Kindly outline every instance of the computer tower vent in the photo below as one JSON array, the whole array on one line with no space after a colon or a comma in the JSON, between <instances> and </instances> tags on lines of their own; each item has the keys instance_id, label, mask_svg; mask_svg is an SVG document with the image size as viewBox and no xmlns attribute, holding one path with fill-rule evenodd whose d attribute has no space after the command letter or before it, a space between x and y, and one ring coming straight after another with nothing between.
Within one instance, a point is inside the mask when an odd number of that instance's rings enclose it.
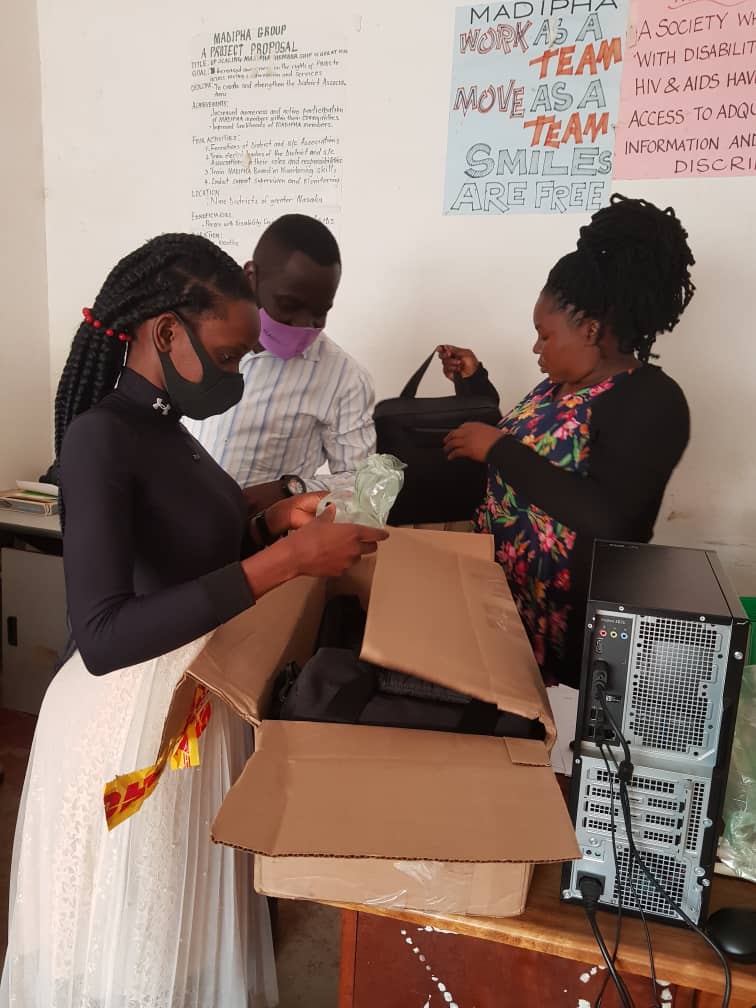
<instances>
[{"instance_id":1,"label":"computer tower vent","mask_svg":"<svg viewBox=\"0 0 756 1008\"><path fill-rule=\"evenodd\" d=\"M707 814L711 782L705 776L651 767L636 770L628 786L628 806L633 839L644 862L660 883L692 919L698 920L702 903L701 859L711 824ZM579 877L585 871L605 879L605 892L598 905L618 906L618 874L623 886L623 906L632 911L641 910L653 917L673 920L677 917L636 863L631 877L638 897L633 897L630 885L627 825L620 798L620 784L616 769L607 770L602 759L585 753L577 765L575 821L577 838L584 857L572 864L567 890L579 894ZM617 850L616 868L613 853L615 845Z\"/></svg>"},{"instance_id":2,"label":"computer tower vent","mask_svg":"<svg viewBox=\"0 0 756 1008\"><path fill-rule=\"evenodd\" d=\"M639 620L635 652L632 657L628 702L628 731L636 745L665 752L697 756L708 747L711 733L713 708L717 698L712 695L711 685L716 681L721 660L722 634L710 624L667 618L646 617Z\"/></svg>"},{"instance_id":3,"label":"computer tower vent","mask_svg":"<svg viewBox=\"0 0 756 1008\"><path fill-rule=\"evenodd\" d=\"M618 873L615 877L613 896L613 902L619 903L619 878L622 885L622 902L626 908L636 910L641 909L647 914L679 920L679 916L670 906L639 865L633 859L632 876L629 875L630 853L628 847L617 847L617 865ZM690 865L679 861L673 856L644 850L640 855L643 862L661 886L678 905L684 905Z\"/></svg>"},{"instance_id":4,"label":"computer tower vent","mask_svg":"<svg viewBox=\"0 0 756 1008\"><path fill-rule=\"evenodd\" d=\"M686 850L692 852L697 851L699 847L707 790L706 784L702 781L695 781L693 786L686 839Z\"/></svg>"},{"instance_id":5,"label":"computer tower vent","mask_svg":"<svg viewBox=\"0 0 756 1008\"><path fill-rule=\"evenodd\" d=\"M651 777L646 777L634 774L629 785L634 788L640 788L646 791L652 791L663 792L669 794L673 794L676 788L676 784L673 780L659 779L655 779ZM595 772L595 779L608 784L611 780L614 784L615 790L618 786L618 778L615 772L610 773L606 770L600 769Z\"/></svg>"},{"instance_id":6,"label":"computer tower vent","mask_svg":"<svg viewBox=\"0 0 756 1008\"><path fill-rule=\"evenodd\" d=\"M703 786L703 782L685 781L656 781L651 778L640 778L635 777L629 786L628 795L634 836L654 845L661 845L671 850L679 850L682 846L684 833L696 846L692 849L697 850L700 843L700 836L692 834L690 826L686 829L686 821L691 822L690 818L686 816L694 786ZM582 807L583 819L579 824L586 835L626 837L626 826L620 803L618 782L614 773L614 810L612 804L610 789L593 783L598 774L607 772L588 768L586 775L584 799ZM660 799L652 791L659 783L672 785L673 797ZM699 812L696 825L700 829L701 817Z\"/></svg>"}]
</instances>

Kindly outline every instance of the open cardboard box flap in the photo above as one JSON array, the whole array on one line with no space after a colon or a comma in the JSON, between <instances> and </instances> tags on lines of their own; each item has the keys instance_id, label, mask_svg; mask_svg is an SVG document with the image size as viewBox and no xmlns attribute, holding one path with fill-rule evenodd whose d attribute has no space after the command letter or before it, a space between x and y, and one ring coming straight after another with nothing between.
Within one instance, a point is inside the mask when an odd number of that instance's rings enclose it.
<instances>
[{"instance_id":1,"label":"open cardboard box flap","mask_svg":"<svg viewBox=\"0 0 756 1008\"><path fill-rule=\"evenodd\" d=\"M191 667L191 676L222 699L249 723L258 726L267 707L275 676L287 663L295 661L301 666L311 657L322 615L326 594L326 582L302 577L284 584L258 601L254 607L222 626L216 631Z\"/></svg>"},{"instance_id":2,"label":"open cardboard box flap","mask_svg":"<svg viewBox=\"0 0 756 1008\"><path fill-rule=\"evenodd\" d=\"M579 857L573 829L548 760L556 732L547 695L501 568L493 561L490 537L394 529L377 552L334 583L300 578L277 589L213 635L174 694L164 733L169 737L172 723L182 724L197 680L257 727L256 752L226 798L212 829L215 841L268 855L352 857L473 862L536 862ZM312 654L327 593L356 593L369 606L363 658L470 694L521 716L542 720L547 742L332 724L263 722L273 680L286 661L305 662Z\"/></svg>"},{"instance_id":3,"label":"open cardboard box flap","mask_svg":"<svg viewBox=\"0 0 756 1008\"><path fill-rule=\"evenodd\" d=\"M436 533L460 548L439 548L440 541L423 539L412 532L396 530L379 548L373 579L362 657L372 663L415 675L496 705L499 709L531 719L541 719L545 725L547 746L552 747L556 732L546 692L520 617L500 566L465 549L471 540L482 539L490 550L490 537L448 533Z\"/></svg>"},{"instance_id":4,"label":"open cardboard box flap","mask_svg":"<svg viewBox=\"0 0 756 1008\"><path fill-rule=\"evenodd\" d=\"M573 826L541 742L370 727L265 721L257 736L257 749L224 802L212 828L213 840L242 849L274 856L368 857L407 860L500 862L539 862L571 859L579 856Z\"/></svg>"}]
</instances>

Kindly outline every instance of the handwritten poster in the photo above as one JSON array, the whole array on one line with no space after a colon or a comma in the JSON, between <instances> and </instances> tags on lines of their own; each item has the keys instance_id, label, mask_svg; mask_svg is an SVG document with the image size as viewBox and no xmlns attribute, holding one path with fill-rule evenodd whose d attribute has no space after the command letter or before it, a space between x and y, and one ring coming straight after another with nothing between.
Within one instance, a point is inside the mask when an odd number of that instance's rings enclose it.
<instances>
[{"instance_id":1,"label":"handwritten poster","mask_svg":"<svg viewBox=\"0 0 756 1008\"><path fill-rule=\"evenodd\" d=\"M210 238L239 260L249 257L260 233L269 222L288 212L306 213L335 228L341 207L344 120L347 94L348 40L344 29L330 27L321 20L318 24L267 23L220 27L193 39L191 57L192 163L191 214L192 230Z\"/></svg>"},{"instance_id":2,"label":"handwritten poster","mask_svg":"<svg viewBox=\"0 0 756 1008\"><path fill-rule=\"evenodd\" d=\"M624 179L712 177L756 174L756 2L752 0L633 0L632 5L615 156L615 177Z\"/></svg>"},{"instance_id":3,"label":"handwritten poster","mask_svg":"<svg viewBox=\"0 0 756 1008\"><path fill-rule=\"evenodd\" d=\"M594 211L608 200L627 22L626 0L513 0L509 2L458 7L455 19L444 206L444 214L562 213Z\"/></svg>"}]
</instances>

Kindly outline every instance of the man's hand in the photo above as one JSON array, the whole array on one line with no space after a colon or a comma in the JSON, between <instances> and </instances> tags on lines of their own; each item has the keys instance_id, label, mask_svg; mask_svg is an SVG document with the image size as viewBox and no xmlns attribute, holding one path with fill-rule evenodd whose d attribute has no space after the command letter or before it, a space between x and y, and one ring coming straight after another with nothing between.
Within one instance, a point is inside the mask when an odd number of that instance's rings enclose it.
<instances>
[{"instance_id":1,"label":"man's hand","mask_svg":"<svg viewBox=\"0 0 756 1008\"><path fill-rule=\"evenodd\" d=\"M266 509L277 502L285 499L284 489L280 480L251 486L243 489L243 493L248 505L248 514L252 516Z\"/></svg>"},{"instance_id":2,"label":"man's hand","mask_svg":"<svg viewBox=\"0 0 756 1008\"><path fill-rule=\"evenodd\" d=\"M471 350L450 345L440 345L435 349L442 363L445 377L452 381L458 376L462 378L469 378L476 372L480 364L476 356Z\"/></svg>"},{"instance_id":3,"label":"man's hand","mask_svg":"<svg viewBox=\"0 0 756 1008\"><path fill-rule=\"evenodd\" d=\"M492 447L504 434L500 429L485 424L473 422L463 424L445 437L444 446L448 459L467 458L480 462L485 462Z\"/></svg>"}]
</instances>

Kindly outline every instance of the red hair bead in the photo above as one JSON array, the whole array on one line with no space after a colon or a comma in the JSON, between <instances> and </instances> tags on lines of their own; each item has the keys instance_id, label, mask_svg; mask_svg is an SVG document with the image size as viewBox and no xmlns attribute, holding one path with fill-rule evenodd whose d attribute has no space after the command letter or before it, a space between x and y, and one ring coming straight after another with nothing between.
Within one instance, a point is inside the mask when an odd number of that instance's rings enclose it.
<instances>
[{"instance_id":1,"label":"red hair bead","mask_svg":"<svg viewBox=\"0 0 756 1008\"><path fill-rule=\"evenodd\" d=\"M98 320L94 320L92 324L95 329L99 329L102 325L101 321Z\"/></svg>"},{"instance_id":2,"label":"red hair bead","mask_svg":"<svg viewBox=\"0 0 756 1008\"><path fill-rule=\"evenodd\" d=\"M113 337L115 334L113 329L109 328L106 331L105 335L109 337Z\"/></svg>"},{"instance_id":3,"label":"red hair bead","mask_svg":"<svg viewBox=\"0 0 756 1008\"><path fill-rule=\"evenodd\" d=\"M118 339L123 342L129 342L131 341L131 337L127 334L121 331L118 335Z\"/></svg>"}]
</instances>

